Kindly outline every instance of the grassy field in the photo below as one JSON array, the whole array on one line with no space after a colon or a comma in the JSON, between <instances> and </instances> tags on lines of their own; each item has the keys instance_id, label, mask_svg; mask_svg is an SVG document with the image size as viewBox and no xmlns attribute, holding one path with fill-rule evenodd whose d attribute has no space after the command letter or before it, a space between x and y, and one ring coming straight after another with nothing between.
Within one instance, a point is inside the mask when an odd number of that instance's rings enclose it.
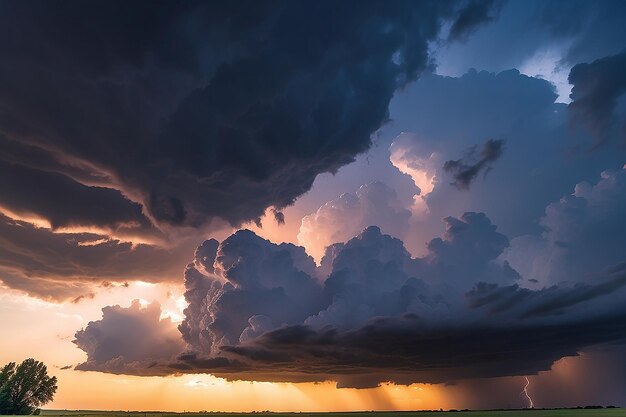
<instances>
[{"instance_id":1,"label":"grassy field","mask_svg":"<svg viewBox=\"0 0 626 417\"><path fill-rule=\"evenodd\" d=\"M274 417L439 417L451 415L467 417L567 417L626 417L626 409L615 408L613 409L567 409L545 410L463 411L449 411L445 412L429 411L407 412L362 412L312 413L308 412L298 413L176 413L152 412L93 411L81 410L74 411L64 410L42 410L41 415L48 417L60 417L64 416L73 417L259 417L263 416Z\"/></svg>"}]
</instances>

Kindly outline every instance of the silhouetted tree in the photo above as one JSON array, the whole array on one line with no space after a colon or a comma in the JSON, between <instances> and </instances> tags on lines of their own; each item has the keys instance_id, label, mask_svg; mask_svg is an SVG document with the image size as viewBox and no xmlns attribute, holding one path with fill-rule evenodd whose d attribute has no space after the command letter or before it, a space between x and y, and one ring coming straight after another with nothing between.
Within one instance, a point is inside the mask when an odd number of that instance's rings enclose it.
<instances>
[{"instance_id":1,"label":"silhouetted tree","mask_svg":"<svg viewBox=\"0 0 626 417\"><path fill-rule=\"evenodd\" d=\"M47 373L47 367L41 362L31 359L27 359L17 366L14 362L9 363L0 369L0 415L7 414L32 414L41 406L52 400L57 388L57 381L56 377L50 377Z\"/></svg>"}]
</instances>

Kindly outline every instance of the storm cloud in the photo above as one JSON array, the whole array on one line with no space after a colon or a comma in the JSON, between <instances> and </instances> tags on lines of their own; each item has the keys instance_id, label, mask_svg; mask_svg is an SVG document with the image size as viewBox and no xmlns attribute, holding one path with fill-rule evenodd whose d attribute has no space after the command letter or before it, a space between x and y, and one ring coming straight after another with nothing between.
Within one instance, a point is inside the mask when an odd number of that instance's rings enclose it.
<instances>
[{"instance_id":1,"label":"storm cloud","mask_svg":"<svg viewBox=\"0 0 626 417\"><path fill-rule=\"evenodd\" d=\"M624 341L626 270L623 263L595 274L593 280L580 284L566 283L535 290L519 286L523 277L500 258L510 243L482 213L466 213L460 218L447 218L445 236L431 240L426 257L412 258L400 240L381 233L378 227L369 227L350 241L330 246L319 269L301 248L288 244L275 244L242 230L220 243L211 239L200 246L185 273L187 309L180 330L188 348L174 360L143 364L116 362L113 369L101 362L99 370L143 375L185 372L206 372L232 380L286 381L291 382L334 380L341 387L372 387L387 381L404 384L418 382L447 383L464 379L527 375L550 369L555 361L593 346ZM331 264L329 276L321 273Z\"/></svg>"},{"instance_id":2,"label":"storm cloud","mask_svg":"<svg viewBox=\"0 0 626 417\"><path fill-rule=\"evenodd\" d=\"M180 270L186 264L179 262L181 255L189 252L192 248L187 240L175 248L166 248L145 244L135 244L110 237L102 234L89 232L72 233L56 232L50 229L35 226L28 222L15 220L0 213L0 275L4 284L12 288L21 290L32 296L53 301L64 301L89 294L104 282L124 282L134 279L150 282L179 281Z\"/></svg>"},{"instance_id":3,"label":"storm cloud","mask_svg":"<svg viewBox=\"0 0 626 417\"><path fill-rule=\"evenodd\" d=\"M576 185L572 193L548 205L539 221L542 228L541 233L524 235L515 238L503 257L507 260L526 277L538 281L533 285L540 286L557 284L564 281L583 282L593 278L592 272L598 272L626 261L623 249L626 244L626 226L623 221L626 211L626 169L610 170L602 172L600 178L594 183L583 182Z\"/></svg>"},{"instance_id":4,"label":"storm cloud","mask_svg":"<svg viewBox=\"0 0 626 417\"><path fill-rule=\"evenodd\" d=\"M569 77L569 81L572 86L571 101L569 108L573 122L589 129L594 135L598 144L605 142L612 136L617 136L626 143L626 119L624 114L626 107L617 101L626 93L626 53L621 54L605 57L592 62L578 64L572 68Z\"/></svg>"},{"instance_id":5,"label":"storm cloud","mask_svg":"<svg viewBox=\"0 0 626 417\"><path fill-rule=\"evenodd\" d=\"M420 191L414 197L417 204L412 208L411 229L403 238L407 247L414 255L423 255L424 242L440 232L440 218L449 216L456 217L467 211L483 212L511 239L525 235L542 233L539 221L549 203L557 201L581 182L595 183L600 173L608 169L619 170L624 164L624 148L615 139L591 150L595 138L585 129L572 129L570 112L566 104L556 102L555 88L548 81L523 75L514 70L497 73L470 71L461 77L423 76L394 99L390 109L395 124L387 129L390 146L389 156L392 162L400 171L408 174ZM454 173L443 169L445 161L458 160L462 150L474 148L478 153L484 144L484 138L495 138L505 141L502 153L493 165L493 170L483 179L483 170L474 178L468 191L459 192L451 183L455 182ZM404 178L395 180L386 178L385 183L401 192ZM367 165L364 161L358 169L366 171ZM464 165L473 166L475 161L467 161Z\"/></svg>"},{"instance_id":6,"label":"storm cloud","mask_svg":"<svg viewBox=\"0 0 626 417\"><path fill-rule=\"evenodd\" d=\"M584 0L529 0L521 2L515 1L502 2L499 15L490 24L478 26L465 42L446 45L435 53L439 74L459 76L472 68L493 72L517 68L524 74L548 80L554 84L559 94L559 101L567 103L571 87L568 81L568 75L573 66L623 52L626 29L623 24L626 8L624 2L619 0L606 0L599 2L591 2Z\"/></svg>"},{"instance_id":7,"label":"storm cloud","mask_svg":"<svg viewBox=\"0 0 626 417\"><path fill-rule=\"evenodd\" d=\"M0 285L54 302L95 303L98 290L137 280L170 284L184 278L184 317L174 324L157 303L112 305L75 334L74 343L87 357L75 370L148 376L206 372L231 380L302 382L335 381L339 387L369 388L385 382L464 384L469 379L533 376L583 352L626 347L626 173L623 150L616 139L624 134L624 52L615 48L624 30L623 2L582 3L569 13L562 2L436 1L306 1L172 2L15 2L0 0ZM571 67L572 104L562 103L561 78ZM167 298L182 310L183 300L168 292ZM455 74L449 65L458 56L461 62ZM469 69L468 62L479 62L479 70Z\"/></svg>"},{"instance_id":8,"label":"storm cloud","mask_svg":"<svg viewBox=\"0 0 626 417\"><path fill-rule=\"evenodd\" d=\"M269 207L278 223L284 222L283 209L310 188L318 173L335 172L371 146L371 136L388 121L388 105L395 92L417 78L429 65L428 43L438 38L442 27L460 20L459 35L467 33L496 12L492 1L424 2L399 1L392 4L376 0L364 2L334 2L244 1L235 5L196 1L115 3L68 1L61 4L39 1L28 3L0 1L0 82L4 87L0 93L0 212L12 219L46 226L56 232L95 232L105 240L152 244L155 253L181 244L180 240L195 233L198 244L209 231L259 220ZM17 271L2 279L6 286L28 287L14 278L23 274L62 283L66 276L35 275L29 265L38 260L30 258L24 265L0 265ZM129 270L122 279L141 279Z\"/></svg>"},{"instance_id":9,"label":"storm cloud","mask_svg":"<svg viewBox=\"0 0 626 417\"><path fill-rule=\"evenodd\" d=\"M127 199L117 191L110 188L83 185L61 174L48 172L0 161L0 197L2 207L19 215L36 215L49 222L52 229L79 227L96 227L109 232L122 234L126 231L131 233L138 229L147 237L151 235L157 240L160 234L158 230L152 229L148 220L142 213L142 206Z\"/></svg>"},{"instance_id":10,"label":"storm cloud","mask_svg":"<svg viewBox=\"0 0 626 417\"><path fill-rule=\"evenodd\" d=\"M0 82L7 86L0 95L0 130L12 147L30 147L31 152L9 162L35 168L34 157L47 159L46 171L52 170L81 183L114 189L144 208L147 216L157 224L197 226L216 216L235 224L259 218L268 207L284 208L309 189L317 173L333 172L370 146L370 137L388 118L387 106L396 89L415 79L428 64L427 43L437 37L443 21L455 22L459 16L476 16L472 9L488 10L490 6L481 2L341 2L247 2L235 5L191 1L125 4L68 2L63 4L2 2ZM461 26L464 33L485 19L473 18ZM94 188L84 191L105 196L116 191ZM119 207L107 216L122 216L125 208ZM23 176L16 174L14 180L19 183Z\"/></svg>"},{"instance_id":11,"label":"storm cloud","mask_svg":"<svg viewBox=\"0 0 626 417\"><path fill-rule=\"evenodd\" d=\"M472 182L482 171L486 177L487 172L491 169L494 162L502 155L504 142L503 140L496 140L490 139L485 142L479 150L475 147L470 148L462 159L446 161L443 167L444 170L452 174L454 179L453 183L458 189L468 190Z\"/></svg>"}]
</instances>

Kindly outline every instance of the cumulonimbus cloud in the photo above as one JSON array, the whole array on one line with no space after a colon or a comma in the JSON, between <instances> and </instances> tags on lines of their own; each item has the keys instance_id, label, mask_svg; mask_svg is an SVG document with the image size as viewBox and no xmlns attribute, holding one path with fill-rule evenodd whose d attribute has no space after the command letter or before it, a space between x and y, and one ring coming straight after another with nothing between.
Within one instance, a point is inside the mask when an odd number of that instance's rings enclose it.
<instances>
[{"instance_id":1,"label":"cumulonimbus cloud","mask_svg":"<svg viewBox=\"0 0 626 417\"><path fill-rule=\"evenodd\" d=\"M302 248L289 244L274 244L248 231L239 231L221 243L210 239L198 248L185 273L187 309L180 330L188 348L174 359L124 366L124 361L102 361L88 354L89 369L145 375L187 372L206 372L230 379L297 382L333 380L343 387L371 387L386 381L404 384L419 382L443 383L469 378L526 375L549 369L555 361L595 345L624 341L626 312L623 301L626 294L626 265L607 258L614 266L590 271L592 279L534 289L527 287L522 276L501 258L510 243L482 213L467 213L459 218L445 218L446 233L430 242L426 257L412 258L400 240L384 234L376 227L369 227L353 239L330 247L319 269ZM606 209L613 206L610 189L600 184L595 193ZM613 241L597 239L596 245L611 245ZM320 272L329 267L329 276Z\"/></svg>"}]
</instances>

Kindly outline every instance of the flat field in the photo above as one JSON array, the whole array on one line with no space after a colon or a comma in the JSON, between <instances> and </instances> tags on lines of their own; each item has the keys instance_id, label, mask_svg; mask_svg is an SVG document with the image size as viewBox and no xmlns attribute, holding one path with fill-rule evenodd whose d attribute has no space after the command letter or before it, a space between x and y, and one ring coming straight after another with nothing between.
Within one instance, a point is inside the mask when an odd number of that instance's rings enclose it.
<instances>
[{"instance_id":1,"label":"flat field","mask_svg":"<svg viewBox=\"0 0 626 417\"><path fill-rule=\"evenodd\" d=\"M268 412L258 413L183 413L161 412L134 412L112 411L64 410L42 410L41 415L47 417L444 417L448 416L469 417L600 417L626 417L626 408L605 408L603 409L567 409L503 410L475 411L447 411L443 412L433 411L398 412L344 412L314 413L310 412L294 413L272 413Z\"/></svg>"}]
</instances>

